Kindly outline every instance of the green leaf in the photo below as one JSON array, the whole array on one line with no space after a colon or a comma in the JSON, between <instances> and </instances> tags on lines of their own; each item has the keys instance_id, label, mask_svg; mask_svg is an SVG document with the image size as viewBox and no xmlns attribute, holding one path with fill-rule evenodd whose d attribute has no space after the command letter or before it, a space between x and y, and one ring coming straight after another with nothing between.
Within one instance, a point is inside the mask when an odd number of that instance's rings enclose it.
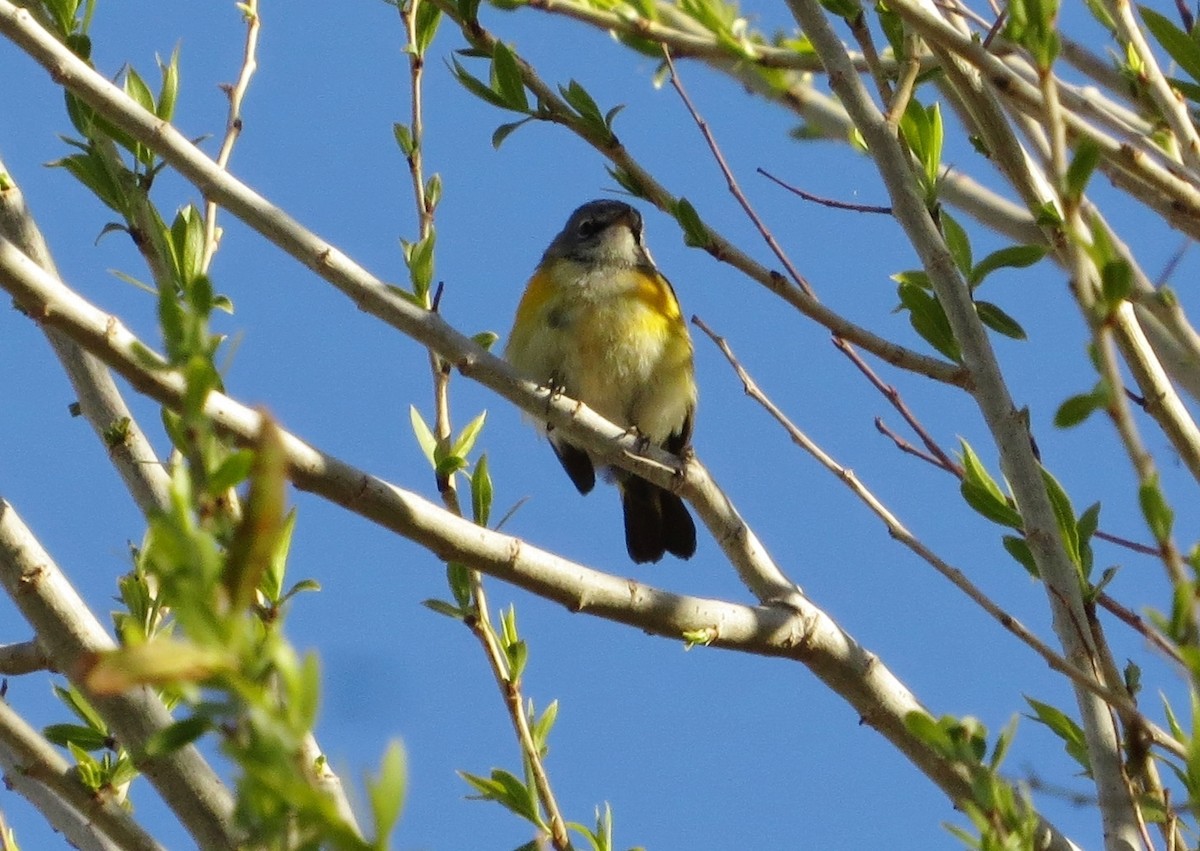
<instances>
[{"instance_id":1,"label":"green leaf","mask_svg":"<svg viewBox=\"0 0 1200 851\"><path fill-rule=\"evenodd\" d=\"M1019 512L1011 505L1003 492L965 439L960 439L961 452L960 456L964 470L964 477L961 486L962 495L969 505L986 518L996 523L1018 529L1022 528L1023 522Z\"/></svg>"},{"instance_id":2,"label":"green leaf","mask_svg":"<svg viewBox=\"0 0 1200 851\"><path fill-rule=\"evenodd\" d=\"M583 86L572 78L566 87L559 86L559 92L567 103L575 110L591 130L602 132L608 129L605 120L596 102Z\"/></svg>"},{"instance_id":3,"label":"green leaf","mask_svg":"<svg viewBox=\"0 0 1200 851\"><path fill-rule=\"evenodd\" d=\"M154 96L145 82L135 69L128 67L126 73L124 88L125 93L147 112L154 113L156 109Z\"/></svg>"},{"instance_id":4,"label":"green leaf","mask_svg":"<svg viewBox=\"0 0 1200 851\"><path fill-rule=\"evenodd\" d=\"M442 15L441 11L434 3L425 0L418 5L415 18L415 49L416 55L423 57L436 34Z\"/></svg>"},{"instance_id":5,"label":"green leaf","mask_svg":"<svg viewBox=\"0 0 1200 851\"><path fill-rule=\"evenodd\" d=\"M63 168L87 188L104 204L124 217L128 209L129 203L125 189L119 180L115 179L111 172L103 163L98 155L90 154L74 154L48 164L51 166Z\"/></svg>"},{"instance_id":6,"label":"green leaf","mask_svg":"<svg viewBox=\"0 0 1200 851\"><path fill-rule=\"evenodd\" d=\"M1079 143L1074 153L1072 160L1067 169L1064 179L1065 196L1076 199L1081 197L1091 176L1099 161L1100 149L1097 143L1089 137L1084 136Z\"/></svg>"},{"instance_id":7,"label":"green leaf","mask_svg":"<svg viewBox=\"0 0 1200 851\"><path fill-rule=\"evenodd\" d=\"M105 733L82 725L64 723L49 725L43 729L43 736L53 743L63 747L73 744L86 751L97 751L106 749L113 743L111 738Z\"/></svg>"},{"instance_id":8,"label":"green leaf","mask_svg":"<svg viewBox=\"0 0 1200 851\"><path fill-rule=\"evenodd\" d=\"M672 213L683 230L685 244L691 247L703 248L708 246L709 242L708 232L692 204L685 198L681 197L676 201Z\"/></svg>"},{"instance_id":9,"label":"green leaf","mask_svg":"<svg viewBox=\"0 0 1200 851\"><path fill-rule=\"evenodd\" d=\"M456 59L451 59L451 69L457 81L471 93L494 106L507 109L509 104L488 86L468 72Z\"/></svg>"},{"instance_id":10,"label":"green leaf","mask_svg":"<svg viewBox=\"0 0 1200 851\"><path fill-rule=\"evenodd\" d=\"M463 610L469 610L472 605L472 587L470 569L465 565L459 562L449 562L447 566L447 581L453 596L459 607Z\"/></svg>"},{"instance_id":11,"label":"green leaf","mask_svg":"<svg viewBox=\"0 0 1200 851\"><path fill-rule=\"evenodd\" d=\"M447 602L436 599L427 599L422 601L422 605L435 612L460 621L464 620L465 614L462 609L454 606Z\"/></svg>"},{"instance_id":12,"label":"green leaf","mask_svg":"<svg viewBox=\"0 0 1200 851\"><path fill-rule=\"evenodd\" d=\"M379 848L391 847L388 839L399 819L405 801L407 788L407 770L405 753L402 745L397 741L392 741L382 757L378 775L373 779L368 779L366 784L374 819L376 843Z\"/></svg>"},{"instance_id":13,"label":"green leaf","mask_svg":"<svg viewBox=\"0 0 1200 851\"><path fill-rule=\"evenodd\" d=\"M1085 771L1090 773L1090 763L1083 731L1075 721L1055 707L1026 696L1026 700L1037 715L1027 716L1047 727L1064 742L1067 753L1080 764Z\"/></svg>"},{"instance_id":14,"label":"green leaf","mask_svg":"<svg viewBox=\"0 0 1200 851\"><path fill-rule=\"evenodd\" d=\"M202 715L194 715L175 722L151 734L144 744L143 753L144 757L158 757L173 753L194 742L213 728L212 720Z\"/></svg>"},{"instance_id":15,"label":"green leaf","mask_svg":"<svg viewBox=\"0 0 1200 851\"><path fill-rule=\"evenodd\" d=\"M486 331L472 335L471 339L485 350L490 351L491 347L498 341L499 335L494 332Z\"/></svg>"},{"instance_id":16,"label":"green leaf","mask_svg":"<svg viewBox=\"0 0 1200 851\"><path fill-rule=\"evenodd\" d=\"M512 110L522 112L529 112L527 96L517 60L512 51L501 42L497 41L493 49L491 89L498 95L503 105Z\"/></svg>"},{"instance_id":17,"label":"green leaf","mask_svg":"<svg viewBox=\"0 0 1200 851\"><path fill-rule=\"evenodd\" d=\"M497 802L541 829L545 829L534 795L517 777L502 769L493 769L490 778L484 778L459 770L459 775L479 793L475 798Z\"/></svg>"},{"instance_id":18,"label":"green leaf","mask_svg":"<svg viewBox=\"0 0 1200 851\"><path fill-rule=\"evenodd\" d=\"M425 192L425 204L427 209L432 212L441 200L443 186L440 174L435 173L426 181Z\"/></svg>"},{"instance_id":19,"label":"green leaf","mask_svg":"<svg viewBox=\"0 0 1200 851\"><path fill-rule=\"evenodd\" d=\"M928 274L922 270L910 270L892 274L891 279L902 284L908 284L919 287L925 290L932 290L932 286Z\"/></svg>"},{"instance_id":20,"label":"green leaf","mask_svg":"<svg viewBox=\"0 0 1200 851\"><path fill-rule=\"evenodd\" d=\"M1036 245L1015 245L1000 249L984 257L971 271L968 277L968 283L973 287L979 286L989 274L1001 268L1026 268L1040 261L1045 255L1047 250L1044 246Z\"/></svg>"},{"instance_id":21,"label":"green leaf","mask_svg":"<svg viewBox=\"0 0 1200 851\"><path fill-rule=\"evenodd\" d=\"M465 458L470 454L478 437L482 430L486 420L486 410L470 421L463 429L455 440L450 450L452 455Z\"/></svg>"},{"instance_id":22,"label":"green leaf","mask_svg":"<svg viewBox=\"0 0 1200 851\"><path fill-rule=\"evenodd\" d=\"M1200 81L1200 45L1165 16L1146 6L1138 6L1139 10L1148 29L1176 63L1194 80Z\"/></svg>"},{"instance_id":23,"label":"green leaf","mask_svg":"<svg viewBox=\"0 0 1200 851\"><path fill-rule=\"evenodd\" d=\"M437 445L437 441L432 432L415 406L410 405L410 421L414 434L423 453L432 466L436 465L435 456Z\"/></svg>"},{"instance_id":24,"label":"green leaf","mask_svg":"<svg viewBox=\"0 0 1200 851\"><path fill-rule=\"evenodd\" d=\"M961 352L944 311L936 296L913 284L901 283L898 287L898 294L902 306L908 310L910 323L915 331L934 348L948 358L956 362L961 362Z\"/></svg>"},{"instance_id":25,"label":"green leaf","mask_svg":"<svg viewBox=\"0 0 1200 851\"><path fill-rule=\"evenodd\" d=\"M1174 513L1166 501L1160 488L1157 474L1139 486L1139 501L1143 514L1156 541L1160 543L1166 542L1171 537L1174 517Z\"/></svg>"},{"instance_id":26,"label":"green leaf","mask_svg":"<svg viewBox=\"0 0 1200 851\"><path fill-rule=\"evenodd\" d=\"M207 485L210 493L217 495L226 490L240 485L249 475L254 459L254 453L247 449L240 449L230 453L210 475Z\"/></svg>"},{"instance_id":27,"label":"green leaf","mask_svg":"<svg viewBox=\"0 0 1200 851\"><path fill-rule=\"evenodd\" d=\"M820 5L828 11L835 15L849 21L854 19L860 14L862 10L859 4L853 0L820 0Z\"/></svg>"},{"instance_id":28,"label":"green leaf","mask_svg":"<svg viewBox=\"0 0 1200 851\"><path fill-rule=\"evenodd\" d=\"M1083 565L1080 550L1076 518L1068 495L1053 475L1043 467L1041 471L1044 484L1054 512L1064 546L1073 563L1082 571Z\"/></svg>"},{"instance_id":29,"label":"green leaf","mask_svg":"<svg viewBox=\"0 0 1200 851\"><path fill-rule=\"evenodd\" d=\"M525 124L533 120L533 116L529 116L518 121L504 124L497 127L492 136L491 141L493 148L498 150L506 139L515 131Z\"/></svg>"},{"instance_id":30,"label":"green leaf","mask_svg":"<svg viewBox=\"0 0 1200 851\"><path fill-rule=\"evenodd\" d=\"M488 466L488 462L486 453L480 456L475 465L470 479L472 503L472 514L474 522L478 525L486 528L490 518L490 514L493 498L493 487Z\"/></svg>"},{"instance_id":31,"label":"green leaf","mask_svg":"<svg viewBox=\"0 0 1200 851\"><path fill-rule=\"evenodd\" d=\"M179 82L179 47L177 46L166 63L159 60L161 80L160 92L154 112L159 119L170 122L173 118L178 96Z\"/></svg>"},{"instance_id":32,"label":"green leaf","mask_svg":"<svg viewBox=\"0 0 1200 851\"><path fill-rule=\"evenodd\" d=\"M1060 405L1055 414L1054 423L1056 427L1064 429L1073 427L1085 421L1091 414L1104 405L1104 398L1093 392L1071 396Z\"/></svg>"},{"instance_id":33,"label":"green leaf","mask_svg":"<svg viewBox=\"0 0 1200 851\"><path fill-rule=\"evenodd\" d=\"M1115 259L1104 264L1101 270L1102 295L1111 309L1117 307L1121 302L1127 300L1132 292L1133 284L1133 274L1130 265L1123 259Z\"/></svg>"},{"instance_id":34,"label":"green leaf","mask_svg":"<svg viewBox=\"0 0 1200 851\"><path fill-rule=\"evenodd\" d=\"M943 210L939 218L941 228L947 247L950 252L955 264L963 275L969 274L972 268L972 253L968 235L958 222L947 212Z\"/></svg>"},{"instance_id":35,"label":"green leaf","mask_svg":"<svg viewBox=\"0 0 1200 851\"><path fill-rule=\"evenodd\" d=\"M434 249L436 241L436 231L430 231L425 237L412 246L411 252L408 258L410 277L415 293L422 298L429 292L434 272Z\"/></svg>"},{"instance_id":36,"label":"green leaf","mask_svg":"<svg viewBox=\"0 0 1200 851\"><path fill-rule=\"evenodd\" d=\"M1030 549L1024 538L1013 536L1002 536L1002 544L1007 552L1035 579L1040 579L1040 572Z\"/></svg>"},{"instance_id":37,"label":"green leaf","mask_svg":"<svg viewBox=\"0 0 1200 851\"><path fill-rule=\"evenodd\" d=\"M393 124L393 134L398 146L406 157L411 157L417 147L413 137L411 129L405 124L397 122Z\"/></svg>"},{"instance_id":38,"label":"green leaf","mask_svg":"<svg viewBox=\"0 0 1200 851\"><path fill-rule=\"evenodd\" d=\"M979 317L982 323L996 332L1013 339L1022 340L1026 339L1026 334L1020 324L1008 314L996 305L986 301L976 301L975 306Z\"/></svg>"}]
</instances>

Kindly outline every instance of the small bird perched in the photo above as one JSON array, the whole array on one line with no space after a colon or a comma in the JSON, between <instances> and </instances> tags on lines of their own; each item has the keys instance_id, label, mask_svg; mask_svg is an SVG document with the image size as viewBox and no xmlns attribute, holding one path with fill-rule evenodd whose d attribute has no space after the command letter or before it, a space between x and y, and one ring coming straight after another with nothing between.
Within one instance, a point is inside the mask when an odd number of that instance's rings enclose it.
<instances>
[{"instance_id":1,"label":"small bird perched","mask_svg":"<svg viewBox=\"0 0 1200 851\"><path fill-rule=\"evenodd\" d=\"M579 400L615 424L635 431L650 443L680 455L689 445L697 396L693 367L693 348L675 293L644 247L642 216L628 204L612 200L594 200L576 209L545 252L522 295L504 357L525 377ZM696 526L680 497L619 468L607 471L621 491L627 550L634 563L658 562L666 551L685 559L695 554ZM565 470L581 494L589 493L595 484L595 461L587 452L554 435L547 429L548 438Z\"/></svg>"}]
</instances>

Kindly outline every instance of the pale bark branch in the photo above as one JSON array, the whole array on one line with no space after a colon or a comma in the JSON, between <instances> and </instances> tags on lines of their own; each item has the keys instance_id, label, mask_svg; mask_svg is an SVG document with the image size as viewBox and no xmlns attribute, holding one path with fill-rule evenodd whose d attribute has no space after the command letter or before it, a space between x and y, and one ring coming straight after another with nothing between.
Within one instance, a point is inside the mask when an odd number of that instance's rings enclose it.
<instances>
[{"instance_id":1,"label":"pale bark branch","mask_svg":"<svg viewBox=\"0 0 1200 851\"><path fill-rule=\"evenodd\" d=\"M0 498L0 584L38 635L38 640L54 663L94 705L118 740L132 755L134 762L171 808L202 849L233 849L237 844L232 825L233 804L228 792L195 747L190 745L167 754L146 758L139 753L147 738L171 724L173 719L159 698L149 688L141 687L116 697L92 694L78 675L87 656L116 647L114 643L9 503ZM47 274L27 260L28 266L43 275Z\"/></svg>"},{"instance_id":2,"label":"pale bark branch","mask_svg":"<svg viewBox=\"0 0 1200 851\"><path fill-rule=\"evenodd\" d=\"M73 824L53 823L75 842L85 842L91 848L97 830L122 851L163 851L163 847L134 820L129 812L111 795L93 793L78 780L73 767L69 765L52 744L36 732L4 701L0 700L0 759L7 763L6 773L24 795L28 784L41 786L46 792L62 801L77 816Z\"/></svg>"}]
</instances>

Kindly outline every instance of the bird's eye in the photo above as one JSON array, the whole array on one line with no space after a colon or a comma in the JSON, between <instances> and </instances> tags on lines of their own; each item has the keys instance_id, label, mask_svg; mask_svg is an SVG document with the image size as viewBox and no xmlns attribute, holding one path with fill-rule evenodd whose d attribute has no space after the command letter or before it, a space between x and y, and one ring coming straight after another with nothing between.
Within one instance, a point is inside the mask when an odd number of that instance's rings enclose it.
<instances>
[{"instance_id":1,"label":"bird's eye","mask_svg":"<svg viewBox=\"0 0 1200 851\"><path fill-rule=\"evenodd\" d=\"M600 223L594 219L585 219L578 224L577 233L579 237L586 239L591 237L598 233L601 228Z\"/></svg>"}]
</instances>

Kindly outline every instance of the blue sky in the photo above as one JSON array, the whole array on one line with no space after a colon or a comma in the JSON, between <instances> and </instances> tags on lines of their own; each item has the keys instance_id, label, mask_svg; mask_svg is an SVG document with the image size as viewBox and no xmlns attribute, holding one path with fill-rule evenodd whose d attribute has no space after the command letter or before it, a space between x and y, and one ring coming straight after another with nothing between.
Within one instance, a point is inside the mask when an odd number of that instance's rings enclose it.
<instances>
[{"instance_id":1,"label":"blue sky","mask_svg":"<svg viewBox=\"0 0 1200 851\"><path fill-rule=\"evenodd\" d=\"M800 665L684 646L575 614L491 580L492 606L515 605L531 655L524 686L537 705L561 701L548 767L568 819L590 823L595 805L613 804L619 848L957 848L940 823L961 820L939 791ZM356 785L393 737L405 741L412 791L395 843L396 849L513 848L530 838L525 826L495 805L469 801L455 770L518 769L518 753L482 655L465 628L419 605L444 593L443 567L423 550L306 494L292 494L300 512L289 576L319 580L323 592L296 600L288 625L295 646L321 654L325 689L318 735L335 768ZM795 448L748 398L713 345L697 336L697 452L778 561L816 603L887 664L935 714L976 715L995 733L1033 697L1071 708L1071 693L1027 650L888 536L841 484ZM251 87L232 172L376 274L399 283L405 277L398 239L417 233L407 175L390 127L409 115L403 33L395 10L375 0L326 3L265 4L259 71ZM428 362L421 347L359 312L347 299L228 216L212 277L237 308L220 326L237 339L225 383L236 399L268 407L291 432L394 483L436 499L433 479L409 429L408 405L430 412ZM1001 549L998 532L961 503L954 480L900 453L873 429L876 415L901 431L899 419L817 327L732 270L683 245L676 223L643 204L649 245L684 306L727 338L760 384L802 429L862 478L918 535L1042 637L1051 637L1044 594ZM435 279L444 282L443 314L463 332L507 331L522 287L543 249L575 205L615 190L598 155L558 127L527 125L494 152L490 133L507 117L460 89L442 60L462 39L444 26L431 51L426 92L426 167L444 178ZM824 302L877 332L924 349L899 313L890 274L917 264L890 218L827 210L792 197L753 174L759 165L819 195L880 205L888 202L871 162L843 145L789 140L795 120L698 65L680 63L682 77L756 206ZM73 396L38 329L12 310L0 322L0 494L10 501L103 618L144 526L87 425L66 413ZM771 258L736 205L676 93L650 85L655 65L597 32L534 12L485 11L484 21L552 82L581 81L603 108L626 103L615 129L624 143L671 191L687 195L709 223L764 262ZM1050 425L1057 403L1093 385L1082 323L1060 272L1046 263L988 281L989 296L1024 323L1029 341L995 340L1019 405L1028 405L1044 460L1070 491L1078 509L1102 499L1102 528L1145 541L1128 467L1099 417L1066 434ZM490 454L498 514L529 497L506 529L586 564L682 592L751 601L706 534L692 561L631 566L624 552L618 497L609 487L580 498L537 433L505 401L459 378L451 389L456 424L489 411L480 446ZM108 273L146 274L120 233L96 240L109 214L63 171L43 164L67 152L56 134L70 132L59 92L33 62L6 43L0 50L0 78L10 81L0 119L0 154L27 196L68 284L154 342L154 300ZM156 56L181 48L180 128L215 153L227 106L218 86L236 75L243 31L233 4L100 3L93 31L96 64L111 77L128 61L151 79ZM964 436L995 470L995 457L977 412L964 395L876 364L947 449ZM1087 793L1055 738L1023 720L1007 770ZM1165 603L1158 565L1101 545L1097 563L1124 565L1111 591L1136 609ZM1153 277L1182 241L1115 199L1114 218ZM44 677L9 678L8 700L39 724L64 720ZM1096 813L1041 795L1042 811L1084 846L1100 844ZM24 849L61 846L20 798L2 794L0 804ZM1127 631L1111 628L1118 659L1138 658L1154 688L1177 694L1178 684ZM168 847L188 847L188 840L139 783L136 810ZM1172 496L1194 493L1163 439L1143 422ZM164 210L198 199L196 193L166 174L155 189ZM29 638L12 605L0 600L0 644ZM777 6L743 10L766 32L790 26ZM945 158L978 176L987 165L959 142ZM158 411L130 393L144 427L156 427ZM1004 242L974 227L976 257ZM1180 528L1194 528L1194 511L1180 509ZM1188 256L1177 279L1196 272Z\"/></svg>"}]
</instances>

